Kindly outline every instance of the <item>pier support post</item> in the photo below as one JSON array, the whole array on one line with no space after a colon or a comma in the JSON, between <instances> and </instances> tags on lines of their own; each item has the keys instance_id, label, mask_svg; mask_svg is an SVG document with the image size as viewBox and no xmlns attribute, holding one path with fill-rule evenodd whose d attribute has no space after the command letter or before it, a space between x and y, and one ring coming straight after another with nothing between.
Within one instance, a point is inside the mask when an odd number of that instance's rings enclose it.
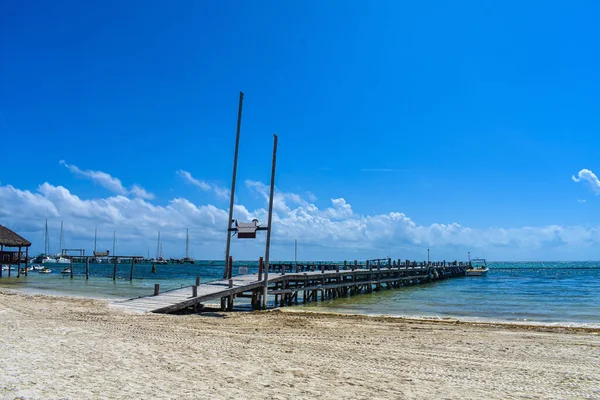
<instances>
[{"instance_id":1,"label":"pier support post","mask_svg":"<svg viewBox=\"0 0 600 400\"><path fill-rule=\"evenodd\" d=\"M116 257L114 257L113 262L114 260L113 269L113 281L117 280L116 279L117 270L117 266L118 258Z\"/></svg>"},{"instance_id":2,"label":"pier support post","mask_svg":"<svg viewBox=\"0 0 600 400\"><path fill-rule=\"evenodd\" d=\"M196 276L196 278L195 282L196 286L199 286L200 284L200 276Z\"/></svg>"},{"instance_id":3,"label":"pier support post","mask_svg":"<svg viewBox=\"0 0 600 400\"><path fill-rule=\"evenodd\" d=\"M73 258L71 258L70 261L70 277L72 280L73 276Z\"/></svg>"},{"instance_id":4,"label":"pier support post","mask_svg":"<svg viewBox=\"0 0 600 400\"><path fill-rule=\"evenodd\" d=\"M259 266L258 277L258 281L262 281L263 273L264 264L263 263L263 257L260 257L259 260Z\"/></svg>"},{"instance_id":5,"label":"pier support post","mask_svg":"<svg viewBox=\"0 0 600 400\"><path fill-rule=\"evenodd\" d=\"M197 297L197 290L198 286L196 285L192 285L192 297Z\"/></svg>"},{"instance_id":6,"label":"pier support post","mask_svg":"<svg viewBox=\"0 0 600 400\"><path fill-rule=\"evenodd\" d=\"M159 293L160 288L160 284L154 284L154 296L157 296Z\"/></svg>"},{"instance_id":7,"label":"pier support post","mask_svg":"<svg viewBox=\"0 0 600 400\"><path fill-rule=\"evenodd\" d=\"M90 279L89 278L89 260L87 257L85 261L85 266L86 280Z\"/></svg>"},{"instance_id":8,"label":"pier support post","mask_svg":"<svg viewBox=\"0 0 600 400\"><path fill-rule=\"evenodd\" d=\"M18 250L18 257L17 272L17 278L21 277L20 276L21 270L21 261L20 257L21 253L21 247L19 247ZM10 269L10 265L9 263L9 267Z\"/></svg>"},{"instance_id":9,"label":"pier support post","mask_svg":"<svg viewBox=\"0 0 600 400\"><path fill-rule=\"evenodd\" d=\"M229 261L229 288L233 288L232 270L233 266L233 257L230 256ZM233 294L228 297L228 311L233 311L233 302L234 298Z\"/></svg>"},{"instance_id":10,"label":"pier support post","mask_svg":"<svg viewBox=\"0 0 600 400\"><path fill-rule=\"evenodd\" d=\"M130 281L131 282L133 278L134 268L135 258L132 258L131 264L130 275L129 279Z\"/></svg>"},{"instance_id":11,"label":"pier support post","mask_svg":"<svg viewBox=\"0 0 600 400\"><path fill-rule=\"evenodd\" d=\"M28 247L26 247L26 251L25 264L25 275L27 278L28 272Z\"/></svg>"}]
</instances>

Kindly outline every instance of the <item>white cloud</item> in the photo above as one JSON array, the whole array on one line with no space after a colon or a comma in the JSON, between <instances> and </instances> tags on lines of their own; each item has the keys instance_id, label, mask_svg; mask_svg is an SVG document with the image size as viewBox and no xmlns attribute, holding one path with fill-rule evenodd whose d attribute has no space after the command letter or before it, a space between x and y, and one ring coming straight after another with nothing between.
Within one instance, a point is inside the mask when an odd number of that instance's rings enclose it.
<instances>
[{"instance_id":1,"label":"white cloud","mask_svg":"<svg viewBox=\"0 0 600 400\"><path fill-rule=\"evenodd\" d=\"M465 259L467 250L477 254L482 248L489 258L500 259L572 258L593 257L600 242L600 228L586 228L575 226L555 226L507 228L493 227L479 229L452 223L419 224L401 212L367 215L357 214L345 198L332 198L329 206L321 208L299 195L276 190L273 232L273 257L279 260L293 257L293 240L298 237L302 257L309 259L359 259L386 256L390 247L392 257L410 259L423 258L427 248L431 248L435 259ZM43 183L35 191L23 190L10 186L0 186L0 223L16 230L34 243L33 252L43 250L43 221L49 217L54 251L58 244L58 227L61 220L65 221L65 236L69 247L92 248L95 225L99 227L99 247L111 247L113 230L117 231L119 250L126 253L144 255L149 249L151 254L155 253L157 230L161 231L166 256L183 256L186 228L190 229L192 255L197 258L208 259L221 258L223 254L228 214L226 209L209 204L199 206L184 198L175 197L165 205L157 205L141 197L130 198L123 194L102 198L83 199L64 187ZM240 204L234 206L234 217L245 222L257 217L263 225L267 220L268 186L258 181L247 181L242 190L249 190L259 195L262 205L252 211ZM256 241L235 241L234 256L238 259L255 259L264 253L264 234Z\"/></svg>"},{"instance_id":2,"label":"white cloud","mask_svg":"<svg viewBox=\"0 0 600 400\"><path fill-rule=\"evenodd\" d=\"M192 176L190 172L183 170L179 170L175 172L185 181L190 184L199 188L204 191L208 192L213 191L217 197L223 199L228 199L230 191L228 189L220 187L216 184L208 183L202 180L197 179Z\"/></svg>"},{"instance_id":3,"label":"white cloud","mask_svg":"<svg viewBox=\"0 0 600 400\"><path fill-rule=\"evenodd\" d=\"M150 200L154 198L154 194L148 192L142 187L138 185L133 185L131 190L127 190L119 179L101 171L83 170L74 165L67 164L64 160L60 160L59 163L69 169L73 174L87 178L114 193L125 195L130 194L137 197Z\"/></svg>"},{"instance_id":4,"label":"white cloud","mask_svg":"<svg viewBox=\"0 0 600 400\"><path fill-rule=\"evenodd\" d=\"M118 178L115 178L108 174L100 171L82 170L76 166L67 164L64 160L60 160L59 163L69 169L73 174L88 178L103 187L115 193L123 194L127 194L127 191Z\"/></svg>"},{"instance_id":5,"label":"white cloud","mask_svg":"<svg viewBox=\"0 0 600 400\"><path fill-rule=\"evenodd\" d=\"M150 200L154 198L154 194L148 192L142 187L136 184L134 184L129 192L130 193L137 197Z\"/></svg>"},{"instance_id":6,"label":"white cloud","mask_svg":"<svg viewBox=\"0 0 600 400\"><path fill-rule=\"evenodd\" d=\"M577 201L580 203L585 203L588 201L584 199L578 199Z\"/></svg>"},{"instance_id":7,"label":"white cloud","mask_svg":"<svg viewBox=\"0 0 600 400\"><path fill-rule=\"evenodd\" d=\"M586 169L581 169L578 173L577 177L573 175L571 179L575 182L579 182L583 181L588 183L593 192L600 195L600 181L596 175L590 170Z\"/></svg>"}]
</instances>

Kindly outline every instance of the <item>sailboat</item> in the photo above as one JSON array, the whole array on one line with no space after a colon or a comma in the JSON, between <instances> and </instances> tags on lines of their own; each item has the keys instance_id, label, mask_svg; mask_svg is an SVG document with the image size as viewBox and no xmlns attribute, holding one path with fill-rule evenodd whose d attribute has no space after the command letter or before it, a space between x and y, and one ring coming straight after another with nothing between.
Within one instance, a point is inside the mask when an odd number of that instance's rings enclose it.
<instances>
[{"instance_id":1,"label":"sailboat","mask_svg":"<svg viewBox=\"0 0 600 400\"><path fill-rule=\"evenodd\" d=\"M56 263L59 264L70 264L71 260L63 256L63 248L62 250L64 238L63 229L63 221L61 221L60 238L60 243L59 247L60 253L55 256L54 258Z\"/></svg>"},{"instance_id":2,"label":"sailboat","mask_svg":"<svg viewBox=\"0 0 600 400\"><path fill-rule=\"evenodd\" d=\"M158 233L157 249L157 253L156 257L152 262L156 264L167 264L168 262L164 258L162 254L162 244L161 240L160 231Z\"/></svg>"},{"instance_id":3,"label":"sailboat","mask_svg":"<svg viewBox=\"0 0 600 400\"><path fill-rule=\"evenodd\" d=\"M109 251L103 252L97 252L97 226L95 229L94 243L94 247L93 252L94 258L91 259L90 262L95 263L101 263L106 262L109 260L107 258L105 262L104 256L105 257L107 257L109 253Z\"/></svg>"},{"instance_id":4,"label":"sailboat","mask_svg":"<svg viewBox=\"0 0 600 400\"><path fill-rule=\"evenodd\" d=\"M195 260L189 257L189 229L186 229L186 254L184 258L181 261L182 264L195 264Z\"/></svg>"},{"instance_id":5,"label":"sailboat","mask_svg":"<svg viewBox=\"0 0 600 400\"><path fill-rule=\"evenodd\" d=\"M50 249L49 248L49 244L48 225L47 220L46 218L45 224L44 241L45 245L44 254L39 257L39 261L35 261L40 263L45 264L49 263L54 264L58 261L55 257L51 257L49 254Z\"/></svg>"}]
</instances>

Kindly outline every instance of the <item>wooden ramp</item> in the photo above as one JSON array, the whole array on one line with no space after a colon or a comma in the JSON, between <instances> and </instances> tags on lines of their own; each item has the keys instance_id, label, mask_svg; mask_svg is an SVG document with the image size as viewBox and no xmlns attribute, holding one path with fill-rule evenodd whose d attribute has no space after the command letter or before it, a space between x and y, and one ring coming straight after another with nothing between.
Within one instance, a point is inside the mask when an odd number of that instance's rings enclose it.
<instances>
[{"instance_id":1,"label":"wooden ramp","mask_svg":"<svg viewBox=\"0 0 600 400\"><path fill-rule=\"evenodd\" d=\"M229 280L221 280L200 284L197 288L197 296L193 298L192 286L190 286L163 292L155 296L142 297L113 303L113 306L133 311L142 312L168 313L173 312L210 301L219 300L224 297L235 295L254 290L263 286L263 281L258 281L258 274L249 274L235 277L232 279L233 287L230 287ZM270 279L277 280L281 274L270 274Z\"/></svg>"}]
</instances>

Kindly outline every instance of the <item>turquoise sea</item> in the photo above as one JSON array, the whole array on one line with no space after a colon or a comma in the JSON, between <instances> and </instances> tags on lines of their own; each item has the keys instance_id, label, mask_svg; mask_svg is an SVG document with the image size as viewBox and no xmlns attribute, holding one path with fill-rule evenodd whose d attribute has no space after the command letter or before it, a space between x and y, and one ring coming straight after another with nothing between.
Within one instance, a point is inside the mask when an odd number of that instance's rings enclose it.
<instances>
[{"instance_id":1,"label":"turquoise sea","mask_svg":"<svg viewBox=\"0 0 600 400\"><path fill-rule=\"evenodd\" d=\"M570 325L587 325L600 326L600 262L492 262L487 277L464 277L316 303L294 306L299 310L378 315L413 316L436 318L456 318L466 320L519 322ZM191 265L158 265L156 273L152 273L151 265L135 265L133 282L129 281L130 265L118 264L117 281L112 280L113 266L109 264L90 264L90 280L85 281L85 266L74 265L74 279L60 273L61 265L49 266L54 272L46 275L31 271L27 277L15 278L16 270L9 279L5 270L0 281L0 288L10 288L30 293L69 295L109 299L121 299L148 295L152 293L154 283L160 283L162 290L194 284L195 276L200 276L203 282L220 278L223 269L222 263L207 261ZM249 272L256 272L256 263L234 263L234 273L238 273L238 265L249 265Z\"/></svg>"}]
</instances>

